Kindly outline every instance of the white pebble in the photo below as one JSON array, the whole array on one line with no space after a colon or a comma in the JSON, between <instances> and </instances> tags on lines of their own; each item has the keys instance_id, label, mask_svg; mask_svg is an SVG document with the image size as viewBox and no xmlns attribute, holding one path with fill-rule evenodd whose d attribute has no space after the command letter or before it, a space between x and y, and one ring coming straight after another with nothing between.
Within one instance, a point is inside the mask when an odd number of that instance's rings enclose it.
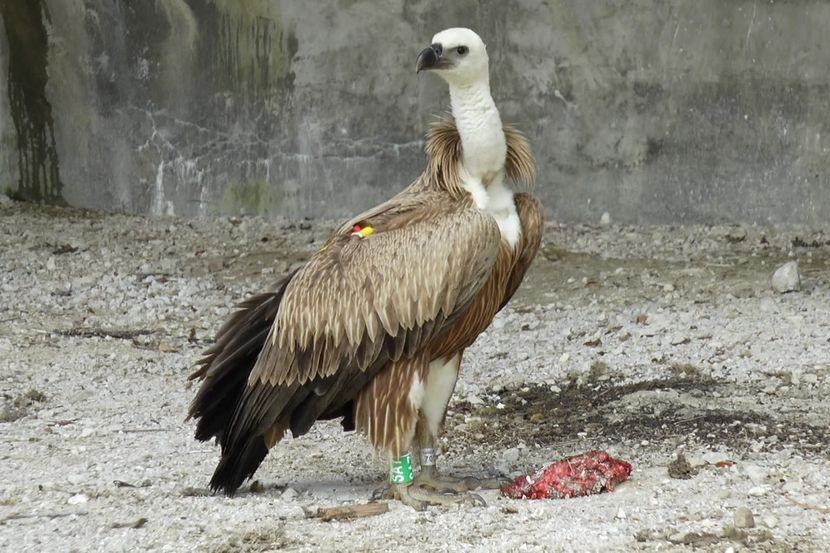
<instances>
[{"instance_id":1,"label":"white pebble","mask_svg":"<svg viewBox=\"0 0 830 553\"><path fill-rule=\"evenodd\" d=\"M69 504L74 505L80 504L88 502L89 498L86 494L76 494L69 498L68 501Z\"/></svg>"},{"instance_id":2,"label":"white pebble","mask_svg":"<svg viewBox=\"0 0 830 553\"><path fill-rule=\"evenodd\" d=\"M85 480L84 476L80 474L72 474L67 477L67 481L71 484L75 485L79 484Z\"/></svg>"},{"instance_id":3,"label":"white pebble","mask_svg":"<svg viewBox=\"0 0 830 553\"><path fill-rule=\"evenodd\" d=\"M800 289L800 278L797 261L790 261L779 267L772 276L771 285L774 290L780 293L796 291Z\"/></svg>"},{"instance_id":4,"label":"white pebble","mask_svg":"<svg viewBox=\"0 0 830 553\"><path fill-rule=\"evenodd\" d=\"M610 225L612 220L609 212L604 212L601 216L600 221L600 225L604 227L606 227Z\"/></svg>"},{"instance_id":5,"label":"white pebble","mask_svg":"<svg viewBox=\"0 0 830 553\"><path fill-rule=\"evenodd\" d=\"M734 516L734 524L736 528L752 528L755 526L754 517L752 512L749 508L742 506L736 509Z\"/></svg>"}]
</instances>

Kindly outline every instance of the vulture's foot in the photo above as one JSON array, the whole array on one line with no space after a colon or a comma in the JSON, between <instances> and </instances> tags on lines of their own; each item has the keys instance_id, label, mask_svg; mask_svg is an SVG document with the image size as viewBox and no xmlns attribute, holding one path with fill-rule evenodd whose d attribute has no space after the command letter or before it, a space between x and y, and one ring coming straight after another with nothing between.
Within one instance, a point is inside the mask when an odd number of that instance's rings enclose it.
<instances>
[{"instance_id":1,"label":"vulture's foot","mask_svg":"<svg viewBox=\"0 0 830 553\"><path fill-rule=\"evenodd\" d=\"M427 466L422 468L421 472L414 478L413 484L422 487L426 487L441 492L451 491L461 493L479 489L498 489L510 480L496 478L482 479L470 476L466 477L457 477L445 476L438 473L434 466Z\"/></svg>"},{"instance_id":2,"label":"vulture's foot","mask_svg":"<svg viewBox=\"0 0 830 553\"><path fill-rule=\"evenodd\" d=\"M374 490L370 498L371 501L377 501L399 499L399 496L396 491L395 487L387 482L380 487Z\"/></svg>"},{"instance_id":3,"label":"vulture's foot","mask_svg":"<svg viewBox=\"0 0 830 553\"><path fill-rule=\"evenodd\" d=\"M482 497L477 494L466 492L461 493L450 490L443 490L439 491L414 484L407 486L395 485L396 494L401 502L412 507L416 510L420 511L429 506L440 505L459 505L486 506L486 503Z\"/></svg>"},{"instance_id":4,"label":"vulture's foot","mask_svg":"<svg viewBox=\"0 0 830 553\"><path fill-rule=\"evenodd\" d=\"M386 485L374 491L371 498L373 501L382 500L398 500L420 512L429 506L440 505L458 505L463 504L477 506L486 506L484 499L477 494L469 493L465 490L457 491L444 487L439 490L430 487L418 485L416 481L409 485Z\"/></svg>"}]
</instances>

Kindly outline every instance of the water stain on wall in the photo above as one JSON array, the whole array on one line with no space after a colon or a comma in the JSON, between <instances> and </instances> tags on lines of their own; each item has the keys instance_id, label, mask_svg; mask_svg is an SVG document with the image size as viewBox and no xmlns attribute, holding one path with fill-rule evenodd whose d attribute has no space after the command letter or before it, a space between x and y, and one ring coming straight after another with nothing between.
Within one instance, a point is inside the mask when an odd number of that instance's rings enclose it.
<instances>
[{"instance_id":1,"label":"water stain on wall","mask_svg":"<svg viewBox=\"0 0 830 553\"><path fill-rule=\"evenodd\" d=\"M29 0L25 2L0 2L0 7L9 47L8 88L9 103L18 141L18 157L20 177L15 195L22 199L64 205L54 133L54 123L50 104L46 95L48 42L43 20L49 16L40 0Z\"/></svg>"},{"instance_id":2,"label":"water stain on wall","mask_svg":"<svg viewBox=\"0 0 830 553\"><path fill-rule=\"evenodd\" d=\"M297 50L297 39L285 28L278 13L262 13L244 1L236 5L226 6L226 10L217 13L214 59L214 73L219 89L241 93L251 97L267 97L277 94L290 93L293 88L293 74L291 70L291 62Z\"/></svg>"}]
</instances>

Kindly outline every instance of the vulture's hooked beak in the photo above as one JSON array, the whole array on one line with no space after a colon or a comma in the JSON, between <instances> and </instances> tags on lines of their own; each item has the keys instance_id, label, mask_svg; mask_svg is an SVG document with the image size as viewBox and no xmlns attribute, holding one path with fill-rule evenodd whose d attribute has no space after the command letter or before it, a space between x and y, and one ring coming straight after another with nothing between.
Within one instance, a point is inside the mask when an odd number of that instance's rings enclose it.
<instances>
[{"instance_id":1,"label":"vulture's hooked beak","mask_svg":"<svg viewBox=\"0 0 830 553\"><path fill-rule=\"evenodd\" d=\"M441 44L437 43L426 48L419 53L416 63L416 74L423 70L440 69L445 67L449 64L443 59L441 57L443 49Z\"/></svg>"}]
</instances>

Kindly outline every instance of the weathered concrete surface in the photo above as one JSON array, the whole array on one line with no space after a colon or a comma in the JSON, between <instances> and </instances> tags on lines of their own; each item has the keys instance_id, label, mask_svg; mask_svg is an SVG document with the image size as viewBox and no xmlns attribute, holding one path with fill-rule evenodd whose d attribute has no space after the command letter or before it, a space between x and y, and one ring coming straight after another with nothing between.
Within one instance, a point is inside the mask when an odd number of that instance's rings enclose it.
<instances>
[{"instance_id":1,"label":"weathered concrete surface","mask_svg":"<svg viewBox=\"0 0 830 553\"><path fill-rule=\"evenodd\" d=\"M830 22L830 3L819 1L686 0L674 2L605 0L593 2L569 0L493 2L485 7L471 0L450 3L433 0L376 2L328 1L315 11L294 2L257 0L159 0L154 2L41 0L48 45L46 96L53 115L61 198L68 204L140 213L212 214L244 211L291 215L340 216L379 201L411 181L423 164L421 137L432 115L447 106L445 86L432 76L415 76L412 63L418 51L439 28L463 24L479 30L491 52L494 93L506 120L518 123L531 137L539 163L539 194L556 219L597 221L605 210L618 222L737 222L824 224L830 215L830 54L825 38ZM6 124L15 113L6 97L0 100L0 181L20 192L35 190L9 149L22 143ZM21 55L0 33L0 68L5 79L12 75L10 61ZM27 0L4 0L6 6ZM3 86L0 97L15 88Z\"/></svg>"},{"instance_id":2,"label":"weathered concrete surface","mask_svg":"<svg viewBox=\"0 0 830 553\"><path fill-rule=\"evenodd\" d=\"M16 131L11 118L11 111L8 100L8 50L5 46L7 42L1 11L0 12L0 190L7 192L17 189L19 182L19 174L17 165L18 155Z\"/></svg>"}]
</instances>

